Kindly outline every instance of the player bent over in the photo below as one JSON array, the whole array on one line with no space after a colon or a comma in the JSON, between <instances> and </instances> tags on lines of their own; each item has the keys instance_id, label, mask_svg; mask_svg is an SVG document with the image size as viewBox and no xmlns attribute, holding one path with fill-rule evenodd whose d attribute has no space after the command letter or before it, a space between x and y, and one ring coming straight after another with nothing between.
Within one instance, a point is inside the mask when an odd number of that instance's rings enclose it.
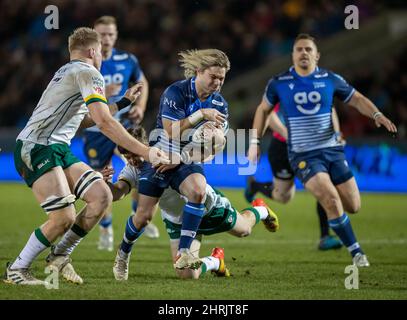
<instances>
[{"instance_id":1,"label":"player bent over","mask_svg":"<svg viewBox=\"0 0 407 320\"><path fill-rule=\"evenodd\" d=\"M252 207L245 209L240 213L235 209L224 195L207 184L206 189L206 199L204 203L204 215L191 245L191 253L198 259L202 235L209 235L217 233L226 232L238 237L245 237L250 235L252 228L261 220L269 231L274 232L279 228L278 219L274 212L260 199L255 200ZM171 188L167 188L161 197L159 203L162 217L169 235L172 257L175 266L182 228L183 208L188 201L186 197ZM133 189L137 188L140 179L139 168L142 162L139 157L129 152L123 148L119 148L120 152L125 156L128 162L119 175L118 181L114 184L108 183L112 191L114 201L120 200ZM211 255L200 259L203 263L198 270L186 269L180 270L175 268L177 275L182 278L198 278L202 274L208 271L213 271L220 276L230 276L229 271L226 267L224 260L224 251L220 248L214 248ZM116 280L127 280L130 256L118 249L113 269ZM146 138L142 128L138 128L131 131L132 135L142 142ZM114 172L107 170L102 171L106 179ZM124 236L127 237L127 228Z\"/></svg>"},{"instance_id":2,"label":"player bent over","mask_svg":"<svg viewBox=\"0 0 407 320\"><path fill-rule=\"evenodd\" d=\"M32 233L27 243L14 262L7 264L4 281L8 283L27 285L41 285L45 283L35 278L29 269L35 258L59 237L63 236L53 252L48 258L48 263L56 268L70 280L81 283L82 279L77 276L69 260L69 254L79 243L82 239L99 221L112 201L112 194L104 182L101 174L94 171L87 165L79 160L71 153L69 145L87 112L105 135L117 143L148 160L167 163L168 159L160 150L151 150L131 136L111 115L104 94L104 80L99 71L102 57L100 36L91 28L77 28L69 38L70 62L61 67L55 74L42 96L26 126L18 136L14 155L16 169L23 178L48 216L48 220ZM79 197L88 204L77 216L73 204Z\"/></svg>"}]
</instances>

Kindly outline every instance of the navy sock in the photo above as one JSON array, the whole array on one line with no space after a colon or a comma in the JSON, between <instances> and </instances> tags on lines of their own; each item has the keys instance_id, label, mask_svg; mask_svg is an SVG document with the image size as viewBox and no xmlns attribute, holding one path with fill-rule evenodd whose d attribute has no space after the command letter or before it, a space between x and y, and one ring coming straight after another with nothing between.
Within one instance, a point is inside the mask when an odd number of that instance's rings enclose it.
<instances>
[{"instance_id":1,"label":"navy sock","mask_svg":"<svg viewBox=\"0 0 407 320\"><path fill-rule=\"evenodd\" d=\"M179 250L184 249L189 249L198 229L204 213L204 204L188 202L184 207L183 217L182 224L180 241L179 246Z\"/></svg>"},{"instance_id":2,"label":"navy sock","mask_svg":"<svg viewBox=\"0 0 407 320\"><path fill-rule=\"evenodd\" d=\"M132 199L132 211L135 212L137 211L137 208L138 204L136 200Z\"/></svg>"},{"instance_id":3,"label":"navy sock","mask_svg":"<svg viewBox=\"0 0 407 320\"><path fill-rule=\"evenodd\" d=\"M322 206L318 201L317 203L317 212L319 219L320 228L321 238L326 237L324 236L329 236L329 228L328 219L326 213L326 212Z\"/></svg>"},{"instance_id":4,"label":"navy sock","mask_svg":"<svg viewBox=\"0 0 407 320\"><path fill-rule=\"evenodd\" d=\"M329 225L335 232L351 254L353 258L357 253L363 253L358 242L357 241L355 236L353 232L349 217L345 212L341 217L335 219L329 220Z\"/></svg>"},{"instance_id":5,"label":"navy sock","mask_svg":"<svg viewBox=\"0 0 407 320\"><path fill-rule=\"evenodd\" d=\"M132 216L130 216L127 221L124 236L120 247L122 251L126 253L130 253L132 247L135 242L144 231L144 228L140 230L137 229L134 224L132 220Z\"/></svg>"},{"instance_id":6,"label":"navy sock","mask_svg":"<svg viewBox=\"0 0 407 320\"><path fill-rule=\"evenodd\" d=\"M263 182L265 183L259 182L254 182L254 188L256 191L261 193L269 198L273 199L272 198L272 192L274 188L274 186L273 182Z\"/></svg>"},{"instance_id":7,"label":"navy sock","mask_svg":"<svg viewBox=\"0 0 407 320\"><path fill-rule=\"evenodd\" d=\"M111 213L108 217L104 217L100 220L99 225L103 227L104 228L108 228L111 224L112 226L112 216Z\"/></svg>"}]
</instances>

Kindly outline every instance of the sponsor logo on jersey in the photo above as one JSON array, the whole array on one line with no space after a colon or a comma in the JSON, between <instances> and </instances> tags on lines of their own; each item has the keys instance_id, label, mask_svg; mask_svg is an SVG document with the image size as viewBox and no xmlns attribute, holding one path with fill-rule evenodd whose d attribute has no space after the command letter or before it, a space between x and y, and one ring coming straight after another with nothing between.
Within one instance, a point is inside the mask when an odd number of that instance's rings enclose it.
<instances>
[{"instance_id":1,"label":"sponsor logo on jersey","mask_svg":"<svg viewBox=\"0 0 407 320\"><path fill-rule=\"evenodd\" d=\"M290 80L294 79L294 77L290 75L286 76L284 76L278 77L278 80Z\"/></svg>"},{"instance_id":2,"label":"sponsor logo on jersey","mask_svg":"<svg viewBox=\"0 0 407 320\"><path fill-rule=\"evenodd\" d=\"M219 106L223 106L225 104L223 102L219 101L213 99L212 102L212 104Z\"/></svg>"},{"instance_id":3,"label":"sponsor logo on jersey","mask_svg":"<svg viewBox=\"0 0 407 320\"><path fill-rule=\"evenodd\" d=\"M314 87L315 89L320 88L326 87L326 86L325 82L313 82Z\"/></svg>"},{"instance_id":4,"label":"sponsor logo on jersey","mask_svg":"<svg viewBox=\"0 0 407 320\"><path fill-rule=\"evenodd\" d=\"M322 74L315 74L315 76L313 77L318 78L323 78L328 76L328 73L326 72Z\"/></svg>"},{"instance_id":5,"label":"sponsor logo on jersey","mask_svg":"<svg viewBox=\"0 0 407 320\"><path fill-rule=\"evenodd\" d=\"M117 64L115 65L116 71L119 71L127 69L126 68L126 66L122 64Z\"/></svg>"},{"instance_id":6,"label":"sponsor logo on jersey","mask_svg":"<svg viewBox=\"0 0 407 320\"><path fill-rule=\"evenodd\" d=\"M311 115L315 114L320 110L321 106L321 94L317 91L313 91L307 92L309 93L302 91L304 92L299 92L295 93L294 98L294 100L296 104L297 109L302 113L307 115ZM310 110L309 105L309 104L313 104L312 108Z\"/></svg>"},{"instance_id":7,"label":"sponsor logo on jersey","mask_svg":"<svg viewBox=\"0 0 407 320\"><path fill-rule=\"evenodd\" d=\"M300 163L299 161L298 168L302 170L303 169L305 168L307 164L306 165L306 161L301 161Z\"/></svg>"},{"instance_id":8,"label":"sponsor logo on jersey","mask_svg":"<svg viewBox=\"0 0 407 320\"><path fill-rule=\"evenodd\" d=\"M168 105L169 107L174 109L177 110L176 103L176 102L165 97L164 100L164 105Z\"/></svg>"},{"instance_id":9,"label":"sponsor logo on jersey","mask_svg":"<svg viewBox=\"0 0 407 320\"><path fill-rule=\"evenodd\" d=\"M39 170L47 164L51 162L49 161L51 160L47 159L45 160L38 165L37 168Z\"/></svg>"},{"instance_id":10,"label":"sponsor logo on jersey","mask_svg":"<svg viewBox=\"0 0 407 320\"><path fill-rule=\"evenodd\" d=\"M93 85L100 87L103 87L104 85L104 80L100 79L102 78L96 77L92 77L92 81Z\"/></svg>"},{"instance_id":11,"label":"sponsor logo on jersey","mask_svg":"<svg viewBox=\"0 0 407 320\"><path fill-rule=\"evenodd\" d=\"M113 60L118 61L120 60L124 60L128 58L128 54L126 53L122 54L118 54L113 56Z\"/></svg>"},{"instance_id":12,"label":"sponsor logo on jersey","mask_svg":"<svg viewBox=\"0 0 407 320\"><path fill-rule=\"evenodd\" d=\"M92 148L88 150L88 155L90 158L94 158L97 157L98 153L97 153L96 149Z\"/></svg>"},{"instance_id":13,"label":"sponsor logo on jersey","mask_svg":"<svg viewBox=\"0 0 407 320\"><path fill-rule=\"evenodd\" d=\"M291 83L290 82L289 87L292 91L294 87L294 85L295 84Z\"/></svg>"},{"instance_id":14,"label":"sponsor logo on jersey","mask_svg":"<svg viewBox=\"0 0 407 320\"><path fill-rule=\"evenodd\" d=\"M102 88L98 86L97 87L93 87L94 91L101 95L104 95L104 92Z\"/></svg>"}]
</instances>

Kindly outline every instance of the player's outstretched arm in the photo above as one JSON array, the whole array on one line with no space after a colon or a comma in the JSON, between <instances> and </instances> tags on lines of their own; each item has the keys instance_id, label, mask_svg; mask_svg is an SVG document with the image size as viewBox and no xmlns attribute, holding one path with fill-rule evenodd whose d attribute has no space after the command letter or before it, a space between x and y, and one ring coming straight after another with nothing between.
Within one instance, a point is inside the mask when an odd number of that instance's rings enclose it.
<instances>
[{"instance_id":1,"label":"player's outstretched arm","mask_svg":"<svg viewBox=\"0 0 407 320\"><path fill-rule=\"evenodd\" d=\"M154 147L154 152L150 152L150 149L130 135L122 125L115 119L110 114L108 106L102 102L96 101L88 105L91 117L104 135L105 135L114 142L133 153L142 157L146 160L152 163L169 163L168 157L161 151Z\"/></svg>"},{"instance_id":2,"label":"player's outstretched arm","mask_svg":"<svg viewBox=\"0 0 407 320\"><path fill-rule=\"evenodd\" d=\"M111 114L112 115L113 115L120 110L136 102L139 98L141 94L141 91L144 85L143 83L137 83L125 91L125 94L122 99L115 103L109 105L109 110ZM96 125L95 121L87 114L84 118L81 123L80 128L88 128L93 126Z\"/></svg>"},{"instance_id":3,"label":"player's outstretched arm","mask_svg":"<svg viewBox=\"0 0 407 320\"><path fill-rule=\"evenodd\" d=\"M349 101L348 104L355 108L362 114L370 118L374 119L376 126L379 127L384 126L388 131L392 133L396 133L397 129L393 122L391 121L385 116L379 110L369 99L356 90L352 97Z\"/></svg>"},{"instance_id":4,"label":"player's outstretched arm","mask_svg":"<svg viewBox=\"0 0 407 320\"><path fill-rule=\"evenodd\" d=\"M115 183L114 184L110 181L114 173L114 169L111 167L106 166L108 167L103 168L100 172L103 176L103 178L109 187L112 193L113 197L113 201L117 201L120 200L126 196L131 191L131 187L130 184L123 180L119 180Z\"/></svg>"},{"instance_id":5,"label":"player's outstretched arm","mask_svg":"<svg viewBox=\"0 0 407 320\"><path fill-rule=\"evenodd\" d=\"M263 98L261 102L257 107L253 123L252 129L254 129L250 138L250 144L248 152L248 160L253 163L257 163L258 159L260 155L260 139L263 135L266 124L267 119L272 109L266 100Z\"/></svg>"}]
</instances>

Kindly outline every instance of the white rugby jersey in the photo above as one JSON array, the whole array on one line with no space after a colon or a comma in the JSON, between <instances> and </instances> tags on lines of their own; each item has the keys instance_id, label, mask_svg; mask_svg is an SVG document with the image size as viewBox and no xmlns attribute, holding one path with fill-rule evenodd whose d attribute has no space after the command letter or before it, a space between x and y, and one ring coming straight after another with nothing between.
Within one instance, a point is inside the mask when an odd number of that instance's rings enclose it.
<instances>
[{"instance_id":1,"label":"white rugby jersey","mask_svg":"<svg viewBox=\"0 0 407 320\"><path fill-rule=\"evenodd\" d=\"M166 219L177 224L182 224L182 219L184 207L187 202L187 198L180 194L169 186L164 192L160 199L159 203L162 219ZM211 186L207 184L206 187L205 215L215 208L226 208L232 210L232 205L228 199L215 192L215 191ZM129 184L133 188L137 188L139 177L139 170L128 164L127 164L119 174L118 180L123 180Z\"/></svg>"},{"instance_id":2,"label":"white rugby jersey","mask_svg":"<svg viewBox=\"0 0 407 320\"><path fill-rule=\"evenodd\" d=\"M17 139L24 141L28 141L44 145L48 145L58 143L65 143L69 145L71 140L76 133L82 120L88 112L87 105L97 101L107 103L104 93L104 80L100 72L93 66L78 60L73 60L63 66L57 71L52 79L43 93L26 126L18 136Z\"/></svg>"}]
</instances>

